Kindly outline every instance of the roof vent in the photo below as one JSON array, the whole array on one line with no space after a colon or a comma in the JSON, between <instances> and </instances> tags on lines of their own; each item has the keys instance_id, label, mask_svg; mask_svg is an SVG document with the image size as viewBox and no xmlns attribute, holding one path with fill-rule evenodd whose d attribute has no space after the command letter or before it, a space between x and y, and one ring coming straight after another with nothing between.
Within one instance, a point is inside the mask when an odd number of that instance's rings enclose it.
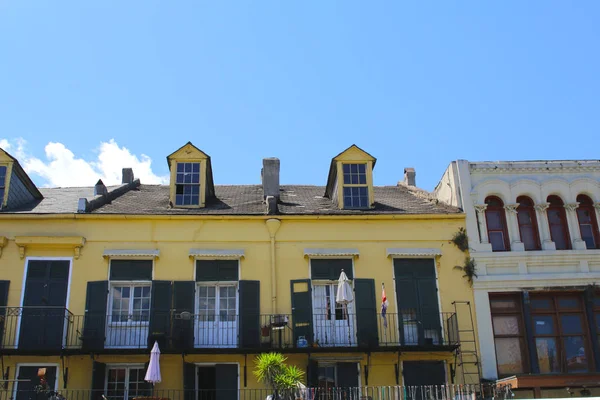
<instances>
[{"instance_id":1,"label":"roof vent","mask_svg":"<svg viewBox=\"0 0 600 400\"><path fill-rule=\"evenodd\" d=\"M134 176L133 169L131 168L123 168L122 171L122 184L128 184L133 182L134 180Z\"/></svg>"},{"instance_id":2,"label":"roof vent","mask_svg":"<svg viewBox=\"0 0 600 400\"><path fill-rule=\"evenodd\" d=\"M416 172L414 168L408 167L404 169L404 184L408 186L412 186L415 187L416 185Z\"/></svg>"},{"instance_id":3,"label":"roof vent","mask_svg":"<svg viewBox=\"0 0 600 400\"><path fill-rule=\"evenodd\" d=\"M280 169L280 160L277 158L264 158L263 161L263 167L261 171L261 177L263 188L263 193L265 200L268 196L272 196L279 200L280 195L280 185L279 181Z\"/></svg>"},{"instance_id":4,"label":"roof vent","mask_svg":"<svg viewBox=\"0 0 600 400\"><path fill-rule=\"evenodd\" d=\"M94 188L94 196L105 196L108 194L108 190L106 186L104 184L101 179L96 183L96 184Z\"/></svg>"}]
</instances>

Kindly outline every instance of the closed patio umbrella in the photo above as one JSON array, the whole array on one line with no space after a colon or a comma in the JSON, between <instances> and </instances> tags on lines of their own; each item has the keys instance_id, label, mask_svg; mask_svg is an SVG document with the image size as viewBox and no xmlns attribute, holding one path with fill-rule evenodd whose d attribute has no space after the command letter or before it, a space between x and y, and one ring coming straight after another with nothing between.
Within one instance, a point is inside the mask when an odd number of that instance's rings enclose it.
<instances>
[{"instance_id":1,"label":"closed patio umbrella","mask_svg":"<svg viewBox=\"0 0 600 400\"><path fill-rule=\"evenodd\" d=\"M160 350L157 342L156 341L151 351L150 359L147 371L144 380L148 382L153 384L161 382L161 376L159 359L160 357Z\"/></svg>"},{"instance_id":2,"label":"closed patio umbrella","mask_svg":"<svg viewBox=\"0 0 600 400\"><path fill-rule=\"evenodd\" d=\"M350 285L349 280L343 269L338 280L338 285L336 299L336 303L341 304L344 306L345 313L348 320L348 335L349 345L351 345L350 319L348 314L347 305L355 300L354 299L352 288Z\"/></svg>"}]
</instances>

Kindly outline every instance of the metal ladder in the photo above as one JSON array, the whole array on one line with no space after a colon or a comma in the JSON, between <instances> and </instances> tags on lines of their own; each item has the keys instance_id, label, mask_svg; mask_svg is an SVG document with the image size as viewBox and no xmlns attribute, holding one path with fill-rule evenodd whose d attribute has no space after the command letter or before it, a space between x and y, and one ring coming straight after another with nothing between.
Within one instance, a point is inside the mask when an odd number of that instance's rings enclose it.
<instances>
[{"instance_id":1,"label":"metal ladder","mask_svg":"<svg viewBox=\"0 0 600 400\"><path fill-rule=\"evenodd\" d=\"M471 302L467 301L456 301L452 303L454 307L454 311L457 317L458 333L458 337L460 345L457 349L455 355L455 368L460 367L461 371L463 384L480 384L481 380L481 365L479 359L477 344L477 339L475 334ZM465 318L459 319L460 315L467 316L467 311L468 308L468 320ZM459 312L459 309L464 310L464 314Z\"/></svg>"}]
</instances>

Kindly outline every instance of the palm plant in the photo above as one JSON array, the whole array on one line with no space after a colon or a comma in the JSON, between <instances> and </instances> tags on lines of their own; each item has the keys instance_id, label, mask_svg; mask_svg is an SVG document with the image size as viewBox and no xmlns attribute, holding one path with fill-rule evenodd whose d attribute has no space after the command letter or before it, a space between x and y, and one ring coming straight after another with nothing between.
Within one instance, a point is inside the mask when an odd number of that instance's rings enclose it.
<instances>
[{"instance_id":1,"label":"palm plant","mask_svg":"<svg viewBox=\"0 0 600 400\"><path fill-rule=\"evenodd\" d=\"M262 353L257 356L255 360L255 366L254 374L259 382L266 384L269 388L273 390L273 399L279 399L292 398L292 395L302 382L304 372L295 366L286 364L287 358L279 353Z\"/></svg>"}]
</instances>

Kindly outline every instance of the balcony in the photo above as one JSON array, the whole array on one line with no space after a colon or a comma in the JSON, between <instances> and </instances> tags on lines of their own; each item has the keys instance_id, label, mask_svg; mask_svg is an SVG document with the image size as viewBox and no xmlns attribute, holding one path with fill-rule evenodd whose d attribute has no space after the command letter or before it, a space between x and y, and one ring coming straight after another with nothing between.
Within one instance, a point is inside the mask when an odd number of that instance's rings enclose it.
<instances>
[{"instance_id":1,"label":"balcony","mask_svg":"<svg viewBox=\"0 0 600 400\"><path fill-rule=\"evenodd\" d=\"M68 348L76 348L80 346L77 330L78 318L67 309L63 307L0 307L0 348L4 350L19 349L20 352L39 353L47 352L52 353Z\"/></svg>"},{"instance_id":2,"label":"balcony","mask_svg":"<svg viewBox=\"0 0 600 400\"><path fill-rule=\"evenodd\" d=\"M470 385L449 385L407 386L373 386L351 387L305 387L278 392L276 397L270 389L219 389L211 390L207 389L185 390L155 389L120 390L108 391L67 389L63 390L46 390L42 392L38 392L31 390L17 390L9 392L17 400L27 399L46 400L101 400L105 398L109 400L215 400L219 399L244 400L263 400L270 396L283 400L388 400L392 399L405 400L470 400L479 399L510 400L514 395L510 387L492 384ZM6 397L1 397L8 399L8 392Z\"/></svg>"},{"instance_id":3,"label":"balcony","mask_svg":"<svg viewBox=\"0 0 600 400\"><path fill-rule=\"evenodd\" d=\"M456 313L437 313L433 315L421 315L412 309L402 310L399 314L389 313L384 318L378 313L359 323L355 314L336 315L330 314L315 314L310 321L295 321L290 314L268 315L202 315L187 313L152 313L148 315L97 315L93 314L75 315L65 308L48 308L6 307L0 310L0 348L22 354L55 353L59 351L119 353L127 352L134 353L145 352L157 340L163 353L219 353L258 352L268 350L277 350L289 352L340 351L452 351L459 345Z\"/></svg>"}]
</instances>

